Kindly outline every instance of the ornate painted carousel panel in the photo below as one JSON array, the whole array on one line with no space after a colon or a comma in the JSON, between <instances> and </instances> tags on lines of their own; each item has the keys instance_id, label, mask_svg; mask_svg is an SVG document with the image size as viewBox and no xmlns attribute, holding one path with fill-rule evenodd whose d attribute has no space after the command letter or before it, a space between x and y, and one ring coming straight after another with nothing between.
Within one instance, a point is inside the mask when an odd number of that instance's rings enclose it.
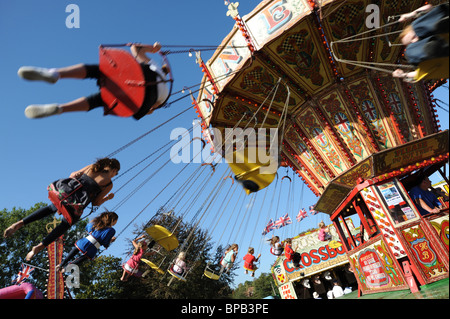
<instances>
[{"instance_id":1,"label":"ornate painted carousel panel","mask_svg":"<svg viewBox=\"0 0 450 319\"><path fill-rule=\"evenodd\" d=\"M319 199L315 207L317 211L329 214L345 245L349 258L359 276L360 291L365 293L412 288L408 276L412 272L422 284L448 275L448 237L440 225L448 220L448 209L436 217L423 219L408 195L411 182L403 179L409 175L416 177L419 172L428 175L439 170L448 159L448 131L441 131L432 96L433 90L447 81L443 79L409 82L393 77L393 70L408 63L398 36L406 24L398 22L399 16L423 6L423 1L392 0L384 1L356 0L342 1L284 0L265 0L246 16L239 16L238 3L230 3L228 15L236 21L236 26L224 40L211 59L205 63L198 56L198 61L205 74L202 89L194 103L204 123L203 128L206 132L213 128L225 135L226 128L278 128L279 158L281 163L290 167ZM369 238L357 248L353 238L346 238L340 223L351 214L357 214L362 223L361 230ZM414 253L418 232L424 232L438 263L427 259L423 263ZM379 190L392 189L389 183L399 183L398 189L405 200L390 206ZM404 214L400 223L396 218L382 219L396 211ZM430 263L438 273L430 277L426 276ZM224 150L224 145L210 140L216 151ZM431 5L438 5L444 1L432 1ZM425 226L410 226L413 221ZM379 273L372 275L375 264Z\"/></svg>"},{"instance_id":2,"label":"ornate painted carousel panel","mask_svg":"<svg viewBox=\"0 0 450 319\"><path fill-rule=\"evenodd\" d=\"M426 83L405 83L388 73L370 69L358 62L400 64L404 61L402 46L394 45L402 25L389 23L392 18L422 5L421 1L387 1L377 5L380 13L380 24L389 26L379 30L386 36L372 36L367 21L371 1L324 1L285 0L281 1L263 1L248 15L240 17L237 8L232 7L228 14L236 19L236 27L223 41L211 59L205 63L200 59L204 69L203 87L196 101L206 127L215 128L223 132L225 127L254 127L263 124L265 128L285 126L282 142L281 157L303 178L311 189L318 195L323 193L330 181L377 152L404 144L438 132L438 127L430 97L431 91ZM361 41L338 42L360 34ZM289 113L285 121L282 117L283 109ZM337 62L333 56L337 57L345 62Z\"/></svg>"}]
</instances>

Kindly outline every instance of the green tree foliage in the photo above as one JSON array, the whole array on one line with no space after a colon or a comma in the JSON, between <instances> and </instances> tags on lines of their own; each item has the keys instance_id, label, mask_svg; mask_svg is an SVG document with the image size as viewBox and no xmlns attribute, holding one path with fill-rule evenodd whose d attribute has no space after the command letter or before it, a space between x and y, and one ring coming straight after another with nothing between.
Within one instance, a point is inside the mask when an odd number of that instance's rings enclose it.
<instances>
[{"instance_id":1,"label":"green tree foliage","mask_svg":"<svg viewBox=\"0 0 450 319\"><path fill-rule=\"evenodd\" d=\"M2 239L0 242L0 263L3 267L0 267L0 288L11 286L11 280L18 274L22 262L25 262L25 255L47 235L46 225L53 221L53 216L49 216L38 221L29 224L17 231L14 235L7 239L3 239L3 233L6 228L38 209L47 205L43 203L39 203L29 209L13 208L10 212L5 209L0 211L0 228ZM77 238L78 239L83 231L87 222L82 219L72 227L63 237L65 246L70 245L70 249ZM46 291L46 282L48 274L44 271L37 269L31 274L29 281L42 291ZM48 262L46 249L33 258L29 263L33 265L44 269L48 269Z\"/></svg>"},{"instance_id":2,"label":"green tree foliage","mask_svg":"<svg viewBox=\"0 0 450 319\"><path fill-rule=\"evenodd\" d=\"M253 291L253 286L251 281L245 281L244 283L240 283L237 288L233 291L233 299L252 299Z\"/></svg>"},{"instance_id":3,"label":"green tree foliage","mask_svg":"<svg viewBox=\"0 0 450 319\"><path fill-rule=\"evenodd\" d=\"M87 261L80 265L80 288L73 288L72 290L76 299L112 299L119 298L123 291L124 287L123 283L118 279L122 276L121 259L116 257L99 255L100 256L91 261Z\"/></svg>"},{"instance_id":4,"label":"green tree foliage","mask_svg":"<svg viewBox=\"0 0 450 319\"><path fill-rule=\"evenodd\" d=\"M279 297L278 291L274 286L272 274L268 273L262 273L259 277L252 281L247 281L244 283L239 284L237 288L233 292L233 299L261 299L270 296Z\"/></svg>"},{"instance_id":5,"label":"green tree foliage","mask_svg":"<svg viewBox=\"0 0 450 319\"><path fill-rule=\"evenodd\" d=\"M269 296L274 296L274 290L276 295L277 295L279 290L275 289L273 277L271 273L262 273L254 282L254 294L255 298L260 299Z\"/></svg>"},{"instance_id":6,"label":"green tree foliage","mask_svg":"<svg viewBox=\"0 0 450 319\"><path fill-rule=\"evenodd\" d=\"M231 293L229 286L233 279L234 273L229 273L223 274L218 282L202 276L208 261L212 264L218 264L218 263L223 252L221 246L216 250L214 255L211 256L212 244L208 239L208 233L200 229L196 228L194 222L189 223L185 223L178 219L165 215L161 215L156 220L152 220L152 224L157 224L175 232L180 246L175 250L171 252L167 252L161 248L159 254L148 257L155 265L160 265L165 274L163 276L155 271L151 270L146 277L140 279L132 277L125 283L125 286L120 298L182 299L189 298L203 299L222 298L227 298ZM186 277L186 282L181 281L173 277L166 271L181 251L186 252L186 261L190 270ZM150 269L146 264L141 263L140 270L143 271ZM137 237L146 226L134 230ZM158 249L158 245L154 245L154 249ZM130 246L130 253L132 249Z\"/></svg>"},{"instance_id":7,"label":"green tree foliage","mask_svg":"<svg viewBox=\"0 0 450 319\"><path fill-rule=\"evenodd\" d=\"M180 245L176 250L168 252L161 248L159 253L146 257L158 265L161 265L164 275L151 271L143 278L132 277L125 282L119 281L122 274L122 264L130 257L133 250L130 239L129 251L124 261L119 257L107 256L103 253L91 261L87 261L80 265L80 288L71 288L71 296L78 299L144 299L148 298L155 299L175 299L194 298L198 299L229 298L232 291L230 287L234 277L233 268L229 273L224 273L218 282L202 276L207 263L218 266L224 250L222 245L214 249L208 232L196 227L195 220L188 223L174 217L161 214L157 219L153 219L148 223L161 225L175 232ZM53 221L54 217L50 216L30 224L17 231L12 237L0 242L0 288L11 286L11 279L20 271L20 266L29 250L40 242L46 234L46 225ZM46 204L39 203L27 210L14 208L10 211L4 210L0 211L0 229L2 233L8 226L30 214ZM186 283L174 278L166 271L182 250L187 253L186 261L191 269L186 277ZM75 224L64 236L64 256L72 249L75 241L86 235L85 227L89 220L84 219ZM28 281L33 284L42 291L46 290L47 272L36 269ZM30 264L48 270L47 255L44 251L33 258ZM134 238L142 234L147 225L142 225L133 231ZM141 262L140 268L143 272L150 269L147 265ZM157 249L158 245L153 246Z\"/></svg>"}]
</instances>

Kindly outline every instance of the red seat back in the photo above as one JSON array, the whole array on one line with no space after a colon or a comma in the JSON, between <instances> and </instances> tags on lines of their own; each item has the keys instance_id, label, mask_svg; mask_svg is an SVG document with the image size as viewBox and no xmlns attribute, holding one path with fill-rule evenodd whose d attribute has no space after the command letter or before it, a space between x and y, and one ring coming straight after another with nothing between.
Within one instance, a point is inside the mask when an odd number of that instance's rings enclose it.
<instances>
[{"instance_id":1,"label":"red seat back","mask_svg":"<svg viewBox=\"0 0 450 319\"><path fill-rule=\"evenodd\" d=\"M100 81L101 88L100 90L102 99L106 103L104 115L111 114L122 117L130 117L138 111L144 101L146 85L144 74L140 65L129 52L121 49L116 49L104 47L100 47L99 58L99 67L102 75Z\"/></svg>"},{"instance_id":2,"label":"red seat back","mask_svg":"<svg viewBox=\"0 0 450 319\"><path fill-rule=\"evenodd\" d=\"M60 215L62 214L63 216L70 225L72 225L73 219L72 221L72 217L65 206L62 204L61 200L58 195L58 192L56 191L50 191L49 189L48 196L48 197L53 204L54 204L57 209L57 210Z\"/></svg>"}]
</instances>

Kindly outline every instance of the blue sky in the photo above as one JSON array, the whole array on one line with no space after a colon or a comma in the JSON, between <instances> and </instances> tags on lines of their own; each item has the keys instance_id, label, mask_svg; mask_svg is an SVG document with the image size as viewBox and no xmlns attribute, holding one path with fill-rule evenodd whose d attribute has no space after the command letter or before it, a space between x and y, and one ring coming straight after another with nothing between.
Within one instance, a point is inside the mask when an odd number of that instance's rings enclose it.
<instances>
[{"instance_id":1,"label":"blue sky","mask_svg":"<svg viewBox=\"0 0 450 319\"><path fill-rule=\"evenodd\" d=\"M52 85L36 82L26 82L17 76L18 67L25 65L48 67L60 67L80 63L98 63L98 46L103 43L117 43L138 42L151 44L157 40L163 45L218 45L233 27L234 21L226 15L227 10L222 0L160 1L91 1L17 0L0 2L0 39L2 43L0 83L1 106L0 127L0 165L2 169L0 188L0 208L20 207L27 209L38 202L48 202L46 187L52 181L64 177L103 156L109 154L190 106L190 98L185 99L140 120L110 116L103 117L101 109L86 113L75 113L34 120L27 119L23 112L28 104L61 103L94 93L98 90L94 80L65 80ZM262 253L261 271L268 272L274 260L260 234L268 219L281 216L274 211L291 211L292 219L300 208L315 204L317 199L305 185L303 195L301 180L296 178L291 185L281 181L258 193L254 205L249 204L252 197L237 196L243 191L236 187L230 189L227 183L212 204L200 226L211 229L221 215L220 223L214 230L213 239L222 243L237 242L240 246L239 261L243 257L249 245ZM144 223L174 194L183 194L182 185L200 164L192 164L180 174L183 164L166 166L118 210L120 218L116 228L120 233L138 213L135 223ZM179 127L190 128L197 115L192 109L115 156L122 162L122 172L141 160L169 141L172 129ZM175 79L174 92L201 82L202 74L194 58L185 53L169 56ZM197 183L192 186L185 198L198 191L196 201L191 209L186 209L186 220L192 218L214 188L227 167L221 163L209 183L201 183L211 172L205 168ZM169 151L118 193L115 199L104 204L110 210L169 159ZM299 232L316 226L321 219L329 223L328 215L319 214L283 228L276 233L281 237L294 236ZM106 253L121 257L128 252L124 249L134 227L128 227ZM66 6L70 4L77 4L80 10L80 28L66 28ZM240 1L239 10L242 16L250 12L260 1ZM146 163L116 181L113 192L121 186ZM144 208L177 173L179 177L145 209ZM448 114L438 109L443 129L448 128ZM443 89L435 96L448 103L448 90ZM239 269L236 284L251 279ZM229 190L236 195L227 206L225 196ZM206 62L212 52L205 52L201 55ZM279 175L286 176L286 169L280 168ZM233 212L229 225L225 230L224 225ZM288 198L289 186L294 187L295 197L292 190ZM180 92L173 99L185 96Z\"/></svg>"}]
</instances>

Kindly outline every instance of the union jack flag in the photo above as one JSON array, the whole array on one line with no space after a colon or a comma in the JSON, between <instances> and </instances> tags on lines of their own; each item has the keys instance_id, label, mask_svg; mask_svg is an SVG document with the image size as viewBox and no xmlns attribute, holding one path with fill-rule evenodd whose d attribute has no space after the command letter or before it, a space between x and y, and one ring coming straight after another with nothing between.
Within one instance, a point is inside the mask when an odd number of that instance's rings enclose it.
<instances>
[{"instance_id":1,"label":"union jack flag","mask_svg":"<svg viewBox=\"0 0 450 319\"><path fill-rule=\"evenodd\" d=\"M305 209L303 207L299 212L296 217L297 221L299 222L305 218L307 217L307 213Z\"/></svg>"},{"instance_id":2,"label":"union jack flag","mask_svg":"<svg viewBox=\"0 0 450 319\"><path fill-rule=\"evenodd\" d=\"M262 233L262 235L266 235L268 233L272 230L275 229L273 220L271 218L268 223L264 229Z\"/></svg>"},{"instance_id":3,"label":"union jack flag","mask_svg":"<svg viewBox=\"0 0 450 319\"><path fill-rule=\"evenodd\" d=\"M314 205L310 205L312 206L309 206L309 212L312 214L310 215L314 215L318 213L315 209L314 211Z\"/></svg>"},{"instance_id":4,"label":"union jack flag","mask_svg":"<svg viewBox=\"0 0 450 319\"><path fill-rule=\"evenodd\" d=\"M292 220L291 219L288 215L288 213L285 214L285 215L281 217L277 220L276 219L275 225L277 229L278 229L289 224L292 224Z\"/></svg>"},{"instance_id":5,"label":"union jack flag","mask_svg":"<svg viewBox=\"0 0 450 319\"><path fill-rule=\"evenodd\" d=\"M282 227L280 220L276 220L274 223L274 229L278 229Z\"/></svg>"},{"instance_id":6,"label":"union jack flag","mask_svg":"<svg viewBox=\"0 0 450 319\"><path fill-rule=\"evenodd\" d=\"M15 284L19 284L30 276L31 273L35 268L28 265L22 263L21 266L21 268L17 276Z\"/></svg>"}]
</instances>

